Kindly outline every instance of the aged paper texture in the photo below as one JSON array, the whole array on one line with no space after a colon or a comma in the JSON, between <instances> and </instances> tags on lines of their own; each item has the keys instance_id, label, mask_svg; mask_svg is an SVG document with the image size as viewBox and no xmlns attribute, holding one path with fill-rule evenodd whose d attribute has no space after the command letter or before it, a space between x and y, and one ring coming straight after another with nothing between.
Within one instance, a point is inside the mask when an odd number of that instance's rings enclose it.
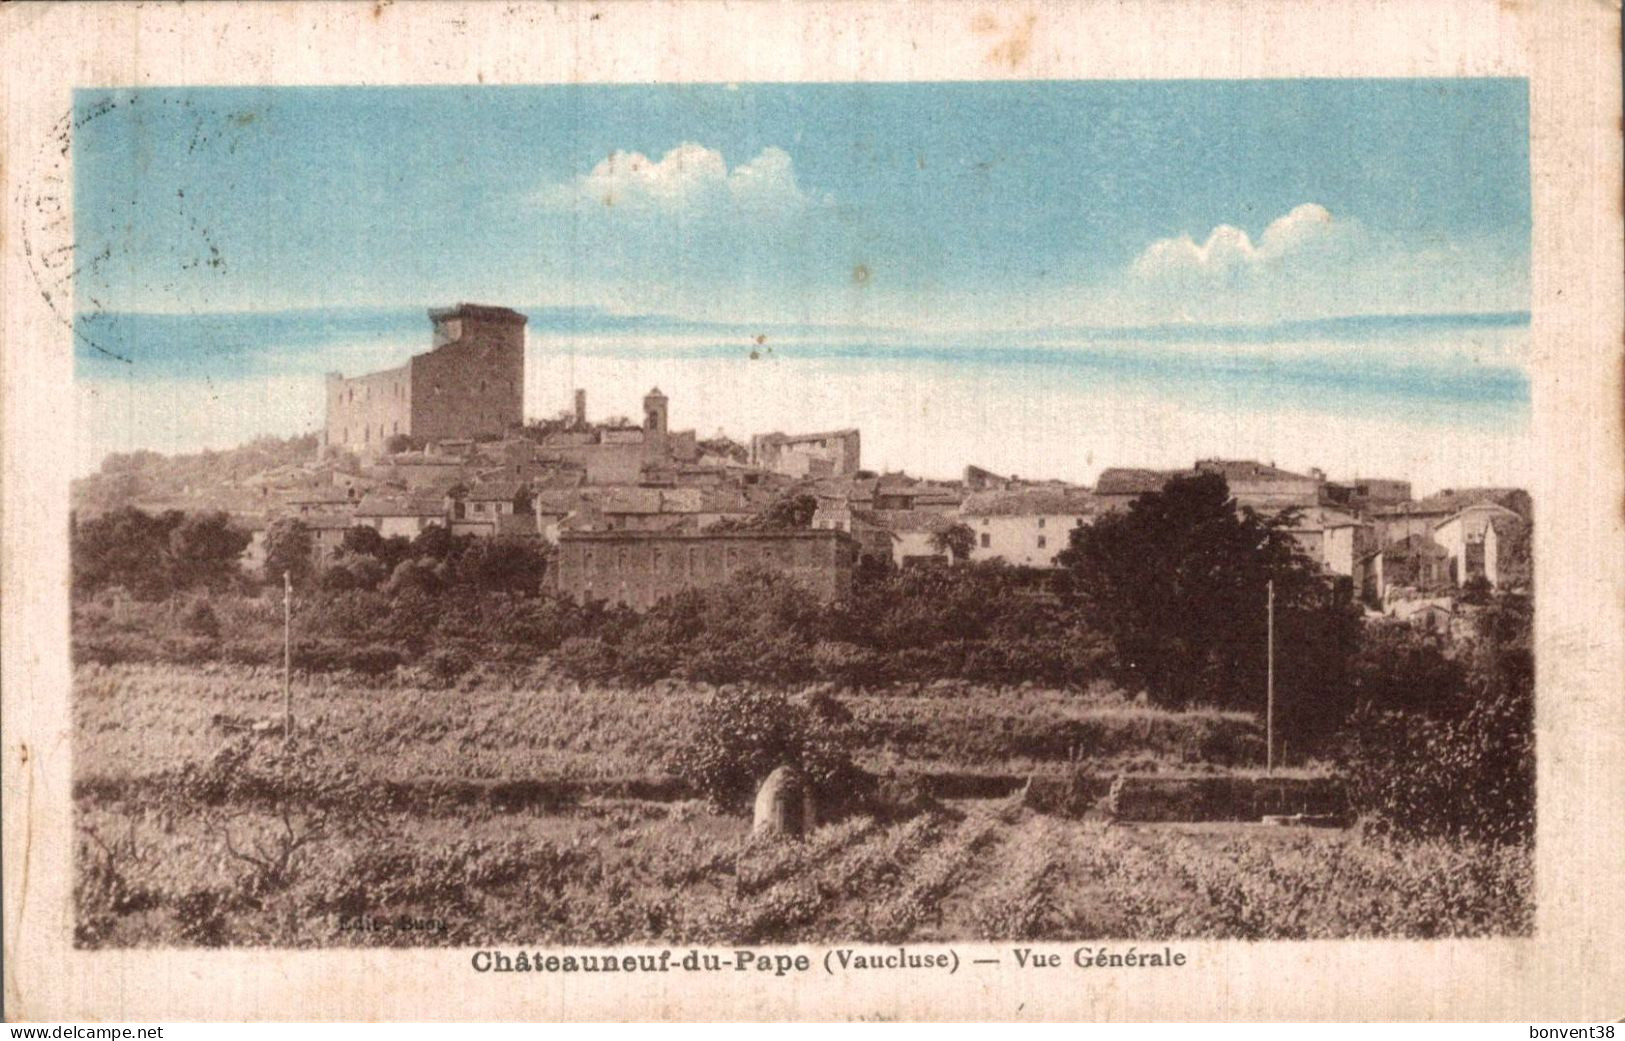
<instances>
[{"instance_id":1,"label":"aged paper texture","mask_svg":"<svg viewBox=\"0 0 1625 1041\"><path fill-rule=\"evenodd\" d=\"M4 11L3 549L4 989L12 1020L1615 1020L1625 991L1619 863L1625 852L1625 416L1618 4L1397 3L53 5Z\"/></svg>"}]
</instances>

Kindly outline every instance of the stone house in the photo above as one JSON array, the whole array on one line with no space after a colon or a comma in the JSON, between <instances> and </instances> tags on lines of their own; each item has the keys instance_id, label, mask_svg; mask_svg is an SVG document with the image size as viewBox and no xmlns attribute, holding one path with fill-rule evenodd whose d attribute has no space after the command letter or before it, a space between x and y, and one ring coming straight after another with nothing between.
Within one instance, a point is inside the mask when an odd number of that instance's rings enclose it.
<instances>
[{"instance_id":1,"label":"stone house","mask_svg":"<svg viewBox=\"0 0 1625 1041\"><path fill-rule=\"evenodd\" d=\"M338 554L346 532L357 524L356 520L347 513L302 515L296 518L306 526L310 533L311 555L312 563L318 568L326 567Z\"/></svg>"},{"instance_id":2,"label":"stone house","mask_svg":"<svg viewBox=\"0 0 1625 1041\"><path fill-rule=\"evenodd\" d=\"M1142 495L1160 490L1180 471L1162 471L1139 468L1107 468L1098 476L1094 491L1097 508L1102 513L1123 511Z\"/></svg>"},{"instance_id":3,"label":"stone house","mask_svg":"<svg viewBox=\"0 0 1625 1041\"><path fill-rule=\"evenodd\" d=\"M970 559L977 561L1001 559L1010 564L1037 567L1054 567L1056 556L1070 545L1070 532L1091 522L1097 508L1093 495L1082 489L1031 488L1015 491L974 493L966 498L959 511L959 517L973 532L976 538Z\"/></svg>"},{"instance_id":4,"label":"stone house","mask_svg":"<svg viewBox=\"0 0 1625 1041\"><path fill-rule=\"evenodd\" d=\"M1218 474L1224 477L1231 496L1239 507L1251 508L1260 512L1273 512L1292 507L1308 509L1319 504L1325 477L1317 473L1303 475L1251 460L1208 459L1197 462L1192 470L1196 474Z\"/></svg>"},{"instance_id":5,"label":"stone house","mask_svg":"<svg viewBox=\"0 0 1625 1041\"><path fill-rule=\"evenodd\" d=\"M955 518L933 509L862 511L859 518L862 522L889 536L891 561L898 568L923 564L950 563L950 554L936 547L935 538L956 522Z\"/></svg>"},{"instance_id":6,"label":"stone house","mask_svg":"<svg viewBox=\"0 0 1625 1041\"><path fill-rule=\"evenodd\" d=\"M1434 527L1458 510L1459 506L1442 504L1436 501L1423 500L1376 507L1369 514L1373 525L1377 544L1383 546L1403 541L1413 536L1421 536L1431 541Z\"/></svg>"},{"instance_id":7,"label":"stone house","mask_svg":"<svg viewBox=\"0 0 1625 1041\"><path fill-rule=\"evenodd\" d=\"M1350 515L1327 507L1317 506L1297 512L1297 519L1287 529L1307 556L1321 565L1326 572L1353 578L1361 557L1370 551L1374 543L1369 525Z\"/></svg>"},{"instance_id":8,"label":"stone house","mask_svg":"<svg viewBox=\"0 0 1625 1041\"><path fill-rule=\"evenodd\" d=\"M523 481L497 480L476 483L459 496L449 495L446 502L452 534L491 537L501 534L538 535L530 488Z\"/></svg>"},{"instance_id":9,"label":"stone house","mask_svg":"<svg viewBox=\"0 0 1625 1041\"><path fill-rule=\"evenodd\" d=\"M1356 588L1366 597L1386 603L1402 591L1424 594L1447 589L1451 586L1449 552L1429 537L1413 534L1365 555L1358 563L1354 575Z\"/></svg>"},{"instance_id":10,"label":"stone house","mask_svg":"<svg viewBox=\"0 0 1625 1041\"><path fill-rule=\"evenodd\" d=\"M856 507L840 500L824 500L814 515L811 526L816 530L831 530L849 533L858 545L861 559L872 561L886 561L899 568L924 562L949 562L948 554L939 551L934 544L934 536L956 522L954 518L944 513L931 510L878 510Z\"/></svg>"},{"instance_id":11,"label":"stone house","mask_svg":"<svg viewBox=\"0 0 1625 1041\"><path fill-rule=\"evenodd\" d=\"M302 517L337 513L352 514L358 503L358 496L353 490L338 488L326 488L298 492L291 495L285 500L289 512Z\"/></svg>"},{"instance_id":12,"label":"stone house","mask_svg":"<svg viewBox=\"0 0 1625 1041\"><path fill-rule=\"evenodd\" d=\"M1325 479L1317 472L1305 476L1254 460L1230 460L1213 458L1198 461L1188 470L1163 471L1139 468L1108 468L1098 476L1094 492L1104 513L1123 510L1142 494L1160 490L1175 477L1215 474L1224 478L1230 494L1238 508L1250 508L1260 512L1273 513L1288 508L1308 509L1321 503Z\"/></svg>"},{"instance_id":13,"label":"stone house","mask_svg":"<svg viewBox=\"0 0 1625 1041\"><path fill-rule=\"evenodd\" d=\"M1516 512L1492 502L1480 502L1466 507L1433 525L1432 537L1448 554L1451 579L1458 586L1482 577L1495 587L1501 586L1501 547L1503 532L1510 534L1513 525L1522 525L1523 520Z\"/></svg>"},{"instance_id":14,"label":"stone house","mask_svg":"<svg viewBox=\"0 0 1625 1041\"><path fill-rule=\"evenodd\" d=\"M358 505L354 515L356 523L373 527L385 538L400 536L414 538L428 528L447 525L448 512L444 499L439 497L413 496L394 497L374 494L366 496Z\"/></svg>"}]
</instances>

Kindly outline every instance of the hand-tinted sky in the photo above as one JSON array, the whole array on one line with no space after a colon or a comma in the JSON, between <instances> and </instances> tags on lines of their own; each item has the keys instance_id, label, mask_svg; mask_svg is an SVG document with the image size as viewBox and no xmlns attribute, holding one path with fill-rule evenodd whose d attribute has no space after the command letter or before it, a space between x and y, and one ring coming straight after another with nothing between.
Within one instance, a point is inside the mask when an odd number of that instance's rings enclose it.
<instances>
[{"instance_id":1,"label":"hand-tinted sky","mask_svg":"<svg viewBox=\"0 0 1625 1041\"><path fill-rule=\"evenodd\" d=\"M861 426L867 463L947 476L969 461L1027 475L1089 480L1104 465L1177 465L1203 455L1255 456L1298 468L1411 477L1421 488L1527 479L1530 212L1527 83L1513 80L1150 82L82 91L75 103L79 470L113 450L227 447L259 433L298 433L321 423L321 372L389 367L429 345L424 308L465 300L514 306L530 315L526 413L550 416L586 387L596 417L631 411L651 383L667 389L675 424L734 433Z\"/></svg>"},{"instance_id":2,"label":"hand-tinted sky","mask_svg":"<svg viewBox=\"0 0 1625 1041\"><path fill-rule=\"evenodd\" d=\"M1510 80L1460 80L473 88L209 89L80 93L76 151L76 234L81 257L107 256L80 273L80 309L179 311L408 304L465 298L592 305L702 317L977 325L1263 319L1334 314L1525 310L1530 226L1526 84ZM1266 229L1297 212L1287 223L1271 248Z\"/></svg>"}]
</instances>

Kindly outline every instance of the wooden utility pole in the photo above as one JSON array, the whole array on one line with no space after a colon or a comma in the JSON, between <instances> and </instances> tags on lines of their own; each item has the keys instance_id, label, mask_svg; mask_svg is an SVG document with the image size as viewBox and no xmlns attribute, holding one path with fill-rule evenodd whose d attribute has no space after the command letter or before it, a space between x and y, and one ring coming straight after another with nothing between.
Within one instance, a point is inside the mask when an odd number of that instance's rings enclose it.
<instances>
[{"instance_id":1,"label":"wooden utility pole","mask_svg":"<svg viewBox=\"0 0 1625 1041\"><path fill-rule=\"evenodd\" d=\"M1266 713L1266 776L1272 775L1275 755L1274 722L1275 687L1274 680L1275 665L1274 660L1274 587L1273 578L1267 581L1267 690Z\"/></svg>"},{"instance_id":2,"label":"wooden utility pole","mask_svg":"<svg viewBox=\"0 0 1625 1041\"><path fill-rule=\"evenodd\" d=\"M284 712L284 744L291 740L292 728L291 695L291 576L289 570L284 570L284 674L283 678Z\"/></svg>"}]
</instances>

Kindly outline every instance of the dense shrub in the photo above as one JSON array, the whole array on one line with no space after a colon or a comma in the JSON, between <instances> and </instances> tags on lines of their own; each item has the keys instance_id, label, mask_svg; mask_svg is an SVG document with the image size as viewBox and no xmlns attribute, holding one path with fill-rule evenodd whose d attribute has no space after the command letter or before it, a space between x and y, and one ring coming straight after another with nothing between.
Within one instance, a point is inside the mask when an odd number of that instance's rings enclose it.
<instances>
[{"instance_id":1,"label":"dense shrub","mask_svg":"<svg viewBox=\"0 0 1625 1041\"><path fill-rule=\"evenodd\" d=\"M1535 802L1532 709L1529 699L1510 694L1475 703L1459 718L1439 718L1407 713L1357 714L1353 726L1359 740L1350 780L1358 805L1373 815L1378 828L1413 838L1463 838L1500 843L1527 842L1533 838Z\"/></svg>"},{"instance_id":2,"label":"dense shrub","mask_svg":"<svg viewBox=\"0 0 1625 1041\"><path fill-rule=\"evenodd\" d=\"M246 868L250 885L260 891L282 888L295 878L314 850L332 839L369 833L376 827L375 802L353 765L333 757L316 743L262 738L250 735L226 743L206 761L190 763L170 780L163 794L168 812L188 817L197 813L234 862Z\"/></svg>"},{"instance_id":3,"label":"dense shrub","mask_svg":"<svg viewBox=\"0 0 1625 1041\"><path fill-rule=\"evenodd\" d=\"M1534 697L1528 598L1504 595L1488 604L1477 619L1477 635L1465 654L1466 666L1448 673L1456 682L1429 690L1425 704L1402 698L1403 712L1373 702L1363 705L1350 720L1347 763L1356 804L1373 817L1376 827L1406 836L1466 838L1497 843L1529 843L1533 837L1535 804ZM1431 666L1418 674L1437 680L1439 670Z\"/></svg>"},{"instance_id":4,"label":"dense shrub","mask_svg":"<svg viewBox=\"0 0 1625 1041\"><path fill-rule=\"evenodd\" d=\"M582 681L603 681L615 677L618 672L618 662L613 648L597 637L571 637L562 642L555 655L555 663L568 674Z\"/></svg>"},{"instance_id":5,"label":"dense shrub","mask_svg":"<svg viewBox=\"0 0 1625 1041\"><path fill-rule=\"evenodd\" d=\"M436 680L443 684L449 684L459 679L474 667L474 659L465 646L452 645L436 647L424 655L419 662L420 667Z\"/></svg>"},{"instance_id":6,"label":"dense shrub","mask_svg":"<svg viewBox=\"0 0 1625 1041\"><path fill-rule=\"evenodd\" d=\"M825 793L851 792L858 784L858 772L836 741L831 727L806 707L794 703L781 693L749 688L725 688L711 697L700 709L688 745L678 759L677 769L700 793L723 807L738 808L748 804L759 784L780 765L795 767L815 790Z\"/></svg>"},{"instance_id":7,"label":"dense shrub","mask_svg":"<svg viewBox=\"0 0 1625 1041\"><path fill-rule=\"evenodd\" d=\"M218 639L220 635L220 624L218 618L207 600L200 599L195 601L187 608L182 617L182 624L193 635L210 639Z\"/></svg>"}]
</instances>

